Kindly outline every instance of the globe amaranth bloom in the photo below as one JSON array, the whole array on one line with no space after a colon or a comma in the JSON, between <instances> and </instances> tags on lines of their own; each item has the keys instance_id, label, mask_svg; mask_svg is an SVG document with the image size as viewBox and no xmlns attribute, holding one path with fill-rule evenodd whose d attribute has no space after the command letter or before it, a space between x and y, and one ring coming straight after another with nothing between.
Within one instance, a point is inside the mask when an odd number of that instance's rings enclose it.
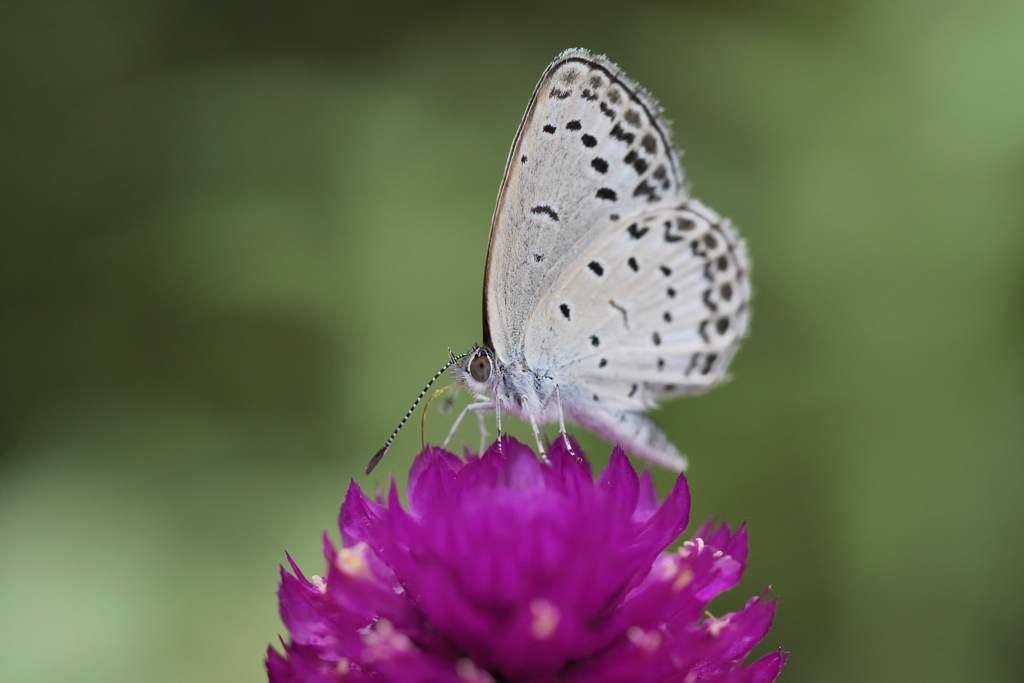
<instances>
[{"instance_id":1,"label":"globe amaranth bloom","mask_svg":"<svg viewBox=\"0 0 1024 683\"><path fill-rule=\"evenodd\" d=\"M291 637L280 652L269 648L267 666L271 682L393 681L402 683L569 682L723 681L760 683L774 680L785 662L785 654L777 650L746 666L743 660L769 630L776 604L762 596L750 599L742 610L715 618L705 614L708 601L739 582L747 559L746 530L706 524L676 552L665 552L687 526L690 501L683 475L660 505L649 473L638 476L621 450L614 449L607 469L595 480L586 461L571 454L559 438L549 453L550 465L541 462L528 447L506 436L480 457L461 458L438 448L428 448L417 457L409 474L408 509L403 508L393 479L387 497L368 498L352 481L340 515L341 549L324 537L328 575L307 580L293 561L289 572L282 568L279 611Z\"/></svg>"}]
</instances>

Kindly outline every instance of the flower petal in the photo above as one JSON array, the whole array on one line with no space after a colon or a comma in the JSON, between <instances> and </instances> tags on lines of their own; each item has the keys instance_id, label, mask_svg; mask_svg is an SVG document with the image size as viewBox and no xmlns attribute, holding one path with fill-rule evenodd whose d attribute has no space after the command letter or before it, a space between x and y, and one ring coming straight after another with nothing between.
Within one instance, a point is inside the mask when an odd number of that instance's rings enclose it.
<instances>
[{"instance_id":1,"label":"flower petal","mask_svg":"<svg viewBox=\"0 0 1024 683\"><path fill-rule=\"evenodd\" d=\"M608 504L628 512L631 518L636 509L640 493L640 480L625 454L619 447L614 447L608 465L595 484L596 489L605 494Z\"/></svg>"}]
</instances>

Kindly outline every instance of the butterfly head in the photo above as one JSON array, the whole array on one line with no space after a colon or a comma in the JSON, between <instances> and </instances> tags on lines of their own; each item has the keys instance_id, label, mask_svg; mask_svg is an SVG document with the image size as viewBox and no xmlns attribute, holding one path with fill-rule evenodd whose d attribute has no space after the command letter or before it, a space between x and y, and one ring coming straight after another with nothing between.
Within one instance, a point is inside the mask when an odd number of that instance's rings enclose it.
<instances>
[{"instance_id":1,"label":"butterfly head","mask_svg":"<svg viewBox=\"0 0 1024 683\"><path fill-rule=\"evenodd\" d=\"M496 380L496 365L493 352L488 347L476 345L453 367L453 374L456 382L475 394L482 394L492 391Z\"/></svg>"}]
</instances>

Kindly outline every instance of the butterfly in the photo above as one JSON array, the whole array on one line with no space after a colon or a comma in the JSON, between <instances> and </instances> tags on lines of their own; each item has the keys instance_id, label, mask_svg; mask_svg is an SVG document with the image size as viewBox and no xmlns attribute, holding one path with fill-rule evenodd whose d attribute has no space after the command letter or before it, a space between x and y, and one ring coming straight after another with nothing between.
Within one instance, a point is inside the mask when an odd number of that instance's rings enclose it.
<instances>
[{"instance_id":1,"label":"butterfly","mask_svg":"<svg viewBox=\"0 0 1024 683\"><path fill-rule=\"evenodd\" d=\"M690 196L669 125L653 98L605 57L572 48L560 54L543 73L513 141L492 220L483 287L483 343L448 361L431 382L452 367L455 383L476 395L453 425L452 433L467 413L494 410L500 435L502 414L516 416L530 423L542 458L541 426L557 421L564 439L566 418L639 457L678 471L686 468L684 457L645 413L662 399L701 392L723 381L728 366L748 328L751 291L747 248L729 221ZM371 460L367 473L373 469L428 389L429 383L383 448Z\"/></svg>"}]
</instances>

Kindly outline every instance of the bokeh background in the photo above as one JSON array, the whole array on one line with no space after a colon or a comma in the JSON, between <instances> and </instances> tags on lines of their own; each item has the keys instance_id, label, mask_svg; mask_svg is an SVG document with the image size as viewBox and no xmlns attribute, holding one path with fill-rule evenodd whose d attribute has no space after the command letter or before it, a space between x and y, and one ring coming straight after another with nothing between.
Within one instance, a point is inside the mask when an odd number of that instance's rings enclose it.
<instances>
[{"instance_id":1,"label":"bokeh background","mask_svg":"<svg viewBox=\"0 0 1024 683\"><path fill-rule=\"evenodd\" d=\"M690 457L695 518L749 519L753 552L747 579L720 611L769 586L781 602L775 626L760 652L782 646L793 652L782 681L1011 681L1024 669L1024 362L1024 3L858 0L831 2L481 3L11 0L0 5L0 678L9 681L260 681L265 647L283 631L276 613L277 568L287 550L312 574L322 569L319 534L333 526L349 477L369 487L408 467L420 444L414 420L372 479L359 472L447 353L480 340L480 286L489 222L509 145L538 76L558 51L575 45L606 53L659 98L675 126L696 195L735 220L751 244L756 292L753 332L733 365L735 381L705 396L670 403L656 419ZM450 423L433 404L427 437L438 439ZM583 437L598 466L609 447Z\"/></svg>"}]
</instances>

